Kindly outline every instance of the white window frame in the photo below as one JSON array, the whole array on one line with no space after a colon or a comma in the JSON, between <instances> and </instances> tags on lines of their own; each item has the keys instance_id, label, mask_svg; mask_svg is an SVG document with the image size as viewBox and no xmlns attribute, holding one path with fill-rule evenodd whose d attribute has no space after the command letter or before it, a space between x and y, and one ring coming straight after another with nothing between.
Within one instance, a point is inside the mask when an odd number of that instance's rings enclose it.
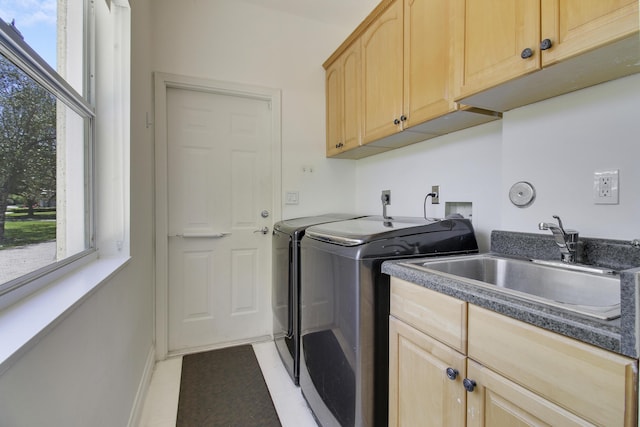
<instances>
[{"instance_id":1,"label":"white window frame","mask_svg":"<svg viewBox=\"0 0 640 427\"><path fill-rule=\"evenodd\" d=\"M95 43L95 14L93 0L84 0L83 71L83 91L85 96L80 94L25 42L15 28L0 19L0 52L23 71L85 120L85 150L84 157L86 164L85 174L86 184L85 194L86 200L85 249L75 254L54 262L46 266L4 283L0 283L0 310L36 291L74 269L78 268L97 257L96 249L95 164L94 156L95 148L95 112L93 95L95 91L94 79L95 73L94 47Z\"/></svg>"}]
</instances>

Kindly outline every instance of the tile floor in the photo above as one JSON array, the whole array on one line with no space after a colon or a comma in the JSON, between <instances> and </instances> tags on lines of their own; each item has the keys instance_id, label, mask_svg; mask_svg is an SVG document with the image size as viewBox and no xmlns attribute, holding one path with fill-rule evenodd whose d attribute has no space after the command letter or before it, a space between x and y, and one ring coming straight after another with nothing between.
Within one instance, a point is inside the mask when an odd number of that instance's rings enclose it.
<instances>
[{"instance_id":1,"label":"tile floor","mask_svg":"<svg viewBox=\"0 0 640 427\"><path fill-rule=\"evenodd\" d=\"M298 387L293 384L283 365L272 341L252 344L276 409L283 427L317 427L316 423ZM140 427L175 427L177 410L182 360L182 357L175 357L156 364L142 413Z\"/></svg>"}]
</instances>

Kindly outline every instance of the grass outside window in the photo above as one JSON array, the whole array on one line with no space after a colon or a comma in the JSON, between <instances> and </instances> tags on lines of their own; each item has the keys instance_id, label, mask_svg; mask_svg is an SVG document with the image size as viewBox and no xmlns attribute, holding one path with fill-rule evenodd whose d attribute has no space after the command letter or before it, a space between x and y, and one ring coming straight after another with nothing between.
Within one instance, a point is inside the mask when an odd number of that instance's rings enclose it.
<instances>
[{"instance_id":1,"label":"grass outside window","mask_svg":"<svg viewBox=\"0 0 640 427\"><path fill-rule=\"evenodd\" d=\"M5 225L5 238L3 242L0 246L0 250L11 247L21 246L56 240L56 224L55 220L28 219L17 221L8 221Z\"/></svg>"}]
</instances>

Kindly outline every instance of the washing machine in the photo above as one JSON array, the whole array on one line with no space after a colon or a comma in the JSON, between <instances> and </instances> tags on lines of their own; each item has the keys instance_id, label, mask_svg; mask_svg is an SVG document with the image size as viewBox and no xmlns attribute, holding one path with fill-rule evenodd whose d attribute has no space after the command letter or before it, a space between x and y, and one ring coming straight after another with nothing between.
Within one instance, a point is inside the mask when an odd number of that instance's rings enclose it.
<instances>
[{"instance_id":1,"label":"washing machine","mask_svg":"<svg viewBox=\"0 0 640 427\"><path fill-rule=\"evenodd\" d=\"M274 225L272 243L272 302L274 341L278 352L285 368L296 385L299 385L299 301L300 279L300 243L308 227L320 224L362 217L362 215L335 213L323 214L325 215L312 216L289 219L278 222Z\"/></svg>"},{"instance_id":2,"label":"washing machine","mask_svg":"<svg viewBox=\"0 0 640 427\"><path fill-rule=\"evenodd\" d=\"M381 264L386 260L415 257L467 254L479 252L471 220L461 218L443 219L367 217L308 227L301 243L300 387L319 424L323 426L386 426L388 418L388 322L390 299L390 278L381 272Z\"/></svg>"}]
</instances>

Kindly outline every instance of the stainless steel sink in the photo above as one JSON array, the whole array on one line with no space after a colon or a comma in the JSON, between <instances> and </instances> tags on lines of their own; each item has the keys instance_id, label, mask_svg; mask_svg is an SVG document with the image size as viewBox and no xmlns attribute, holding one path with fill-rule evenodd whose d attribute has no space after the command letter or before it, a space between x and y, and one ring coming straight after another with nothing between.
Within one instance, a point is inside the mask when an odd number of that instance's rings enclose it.
<instances>
[{"instance_id":1,"label":"stainless steel sink","mask_svg":"<svg viewBox=\"0 0 640 427\"><path fill-rule=\"evenodd\" d=\"M437 274L498 291L602 319L614 319L620 316L620 283L619 276L588 268L584 271L568 268L559 263L537 263L529 260L508 258L491 255L469 255L471 256L451 257L447 259L410 261L401 264L427 272Z\"/></svg>"}]
</instances>

